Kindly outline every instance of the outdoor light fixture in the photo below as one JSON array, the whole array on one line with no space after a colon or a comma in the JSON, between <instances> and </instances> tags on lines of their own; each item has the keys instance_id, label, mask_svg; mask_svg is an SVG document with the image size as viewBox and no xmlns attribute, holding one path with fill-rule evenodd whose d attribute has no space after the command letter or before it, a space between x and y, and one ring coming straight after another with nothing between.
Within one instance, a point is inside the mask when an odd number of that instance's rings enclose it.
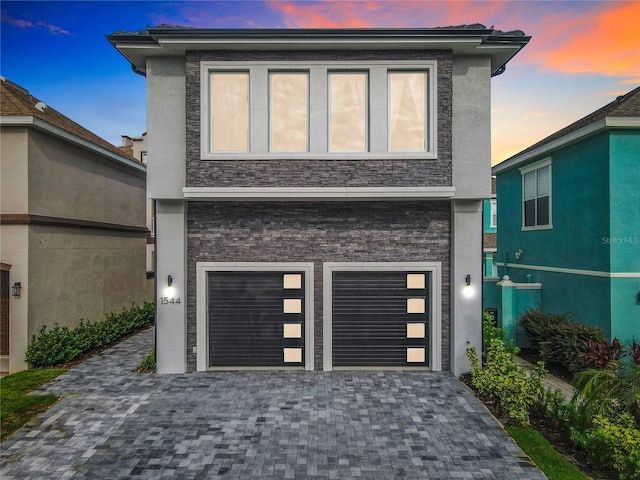
<instances>
[{"instance_id":1,"label":"outdoor light fixture","mask_svg":"<svg viewBox=\"0 0 640 480\"><path fill-rule=\"evenodd\" d=\"M515 253L514 255L516 260L518 260L522 257L523 253L524 253L522 249L518 249Z\"/></svg>"},{"instance_id":2,"label":"outdoor light fixture","mask_svg":"<svg viewBox=\"0 0 640 480\"><path fill-rule=\"evenodd\" d=\"M16 282L11 286L11 290L12 296L17 298L20 297L21 286L21 282Z\"/></svg>"},{"instance_id":3,"label":"outdoor light fixture","mask_svg":"<svg viewBox=\"0 0 640 480\"><path fill-rule=\"evenodd\" d=\"M470 286L471 284L471 278L470 274L467 274L465 278L465 282L467 286Z\"/></svg>"},{"instance_id":4,"label":"outdoor light fixture","mask_svg":"<svg viewBox=\"0 0 640 480\"><path fill-rule=\"evenodd\" d=\"M167 279L167 283L169 287L171 287L173 282L173 279L171 275L168 275Z\"/></svg>"}]
</instances>

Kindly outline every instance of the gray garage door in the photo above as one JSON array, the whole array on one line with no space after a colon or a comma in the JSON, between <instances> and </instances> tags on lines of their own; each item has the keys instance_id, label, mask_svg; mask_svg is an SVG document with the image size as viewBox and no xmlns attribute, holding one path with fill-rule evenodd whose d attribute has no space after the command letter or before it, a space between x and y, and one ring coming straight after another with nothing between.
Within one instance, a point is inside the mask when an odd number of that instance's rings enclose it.
<instances>
[{"instance_id":1,"label":"gray garage door","mask_svg":"<svg viewBox=\"0 0 640 480\"><path fill-rule=\"evenodd\" d=\"M428 313L429 309L429 274L424 272L352 271L334 271L332 293L333 365L338 367L361 366L428 366L427 336L429 323Z\"/></svg>"},{"instance_id":2,"label":"gray garage door","mask_svg":"<svg viewBox=\"0 0 640 480\"><path fill-rule=\"evenodd\" d=\"M300 272L212 272L208 273L209 295L209 366L302 366L304 358L304 313L305 309L304 286L304 273Z\"/></svg>"}]
</instances>

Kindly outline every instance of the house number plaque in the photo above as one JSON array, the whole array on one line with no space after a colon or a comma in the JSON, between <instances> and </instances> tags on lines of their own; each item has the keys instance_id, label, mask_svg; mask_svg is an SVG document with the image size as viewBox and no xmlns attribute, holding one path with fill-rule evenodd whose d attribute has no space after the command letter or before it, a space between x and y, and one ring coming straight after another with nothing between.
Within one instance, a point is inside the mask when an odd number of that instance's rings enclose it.
<instances>
[{"instance_id":1,"label":"house number plaque","mask_svg":"<svg viewBox=\"0 0 640 480\"><path fill-rule=\"evenodd\" d=\"M159 304L164 305L175 304L179 304L182 302L181 301L180 297L160 297L159 302Z\"/></svg>"}]
</instances>

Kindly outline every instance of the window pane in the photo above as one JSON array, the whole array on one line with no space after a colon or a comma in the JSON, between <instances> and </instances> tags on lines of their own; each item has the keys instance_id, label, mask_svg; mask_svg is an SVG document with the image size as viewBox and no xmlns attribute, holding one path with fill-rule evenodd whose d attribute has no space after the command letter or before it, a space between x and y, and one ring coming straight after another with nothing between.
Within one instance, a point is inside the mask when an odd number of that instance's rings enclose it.
<instances>
[{"instance_id":1,"label":"window pane","mask_svg":"<svg viewBox=\"0 0 640 480\"><path fill-rule=\"evenodd\" d=\"M249 139L249 74L245 72L214 72L210 74L211 98L211 151L248 151Z\"/></svg>"},{"instance_id":2,"label":"window pane","mask_svg":"<svg viewBox=\"0 0 640 480\"><path fill-rule=\"evenodd\" d=\"M544 196L546 197L541 197L537 199L536 225L549 225L549 196Z\"/></svg>"},{"instance_id":3,"label":"window pane","mask_svg":"<svg viewBox=\"0 0 640 480\"><path fill-rule=\"evenodd\" d=\"M270 111L271 151L299 152L308 150L308 73L271 73Z\"/></svg>"},{"instance_id":4,"label":"window pane","mask_svg":"<svg viewBox=\"0 0 640 480\"><path fill-rule=\"evenodd\" d=\"M524 202L524 213L525 217L524 226L534 226L536 225L535 221L536 217L535 212L535 200L528 200Z\"/></svg>"},{"instance_id":5,"label":"window pane","mask_svg":"<svg viewBox=\"0 0 640 480\"><path fill-rule=\"evenodd\" d=\"M536 172L535 171L524 174L524 199L531 199L535 198L536 194Z\"/></svg>"},{"instance_id":6,"label":"window pane","mask_svg":"<svg viewBox=\"0 0 640 480\"><path fill-rule=\"evenodd\" d=\"M426 147L426 86L427 78L425 72L397 72L389 74L389 151L424 151Z\"/></svg>"},{"instance_id":7,"label":"window pane","mask_svg":"<svg viewBox=\"0 0 640 480\"><path fill-rule=\"evenodd\" d=\"M549 195L549 166L537 169L537 196L544 196Z\"/></svg>"},{"instance_id":8,"label":"window pane","mask_svg":"<svg viewBox=\"0 0 640 480\"><path fill-rule=\"evenodd\" d=\"M329 151L353 151L362 152L367 150L367 73L329 73L329 123L330 127L329 138Z\"/></svg>"}]
</instances>

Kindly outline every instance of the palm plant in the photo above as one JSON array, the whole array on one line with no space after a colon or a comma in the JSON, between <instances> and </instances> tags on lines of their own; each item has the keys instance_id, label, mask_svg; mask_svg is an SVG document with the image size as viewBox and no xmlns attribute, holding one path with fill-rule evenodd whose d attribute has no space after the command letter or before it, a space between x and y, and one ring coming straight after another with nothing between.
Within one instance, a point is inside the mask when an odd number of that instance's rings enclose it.
<instances>
[{"instance_id":1,"label":"palm plant","mask_svg":"<svg viewBox=\"0 0 640 480\"><path fill-rule=\"evenodd\" d=\"M582 412L584 420L588 422L596 415L603 415L618 411L626 411L632 414L639 426L640 424L640 364L632 362L615 370L601 369L589 369L577 374L574 380L575 393L573 399L574 405Z\"/></svg>"}]
</instances>

